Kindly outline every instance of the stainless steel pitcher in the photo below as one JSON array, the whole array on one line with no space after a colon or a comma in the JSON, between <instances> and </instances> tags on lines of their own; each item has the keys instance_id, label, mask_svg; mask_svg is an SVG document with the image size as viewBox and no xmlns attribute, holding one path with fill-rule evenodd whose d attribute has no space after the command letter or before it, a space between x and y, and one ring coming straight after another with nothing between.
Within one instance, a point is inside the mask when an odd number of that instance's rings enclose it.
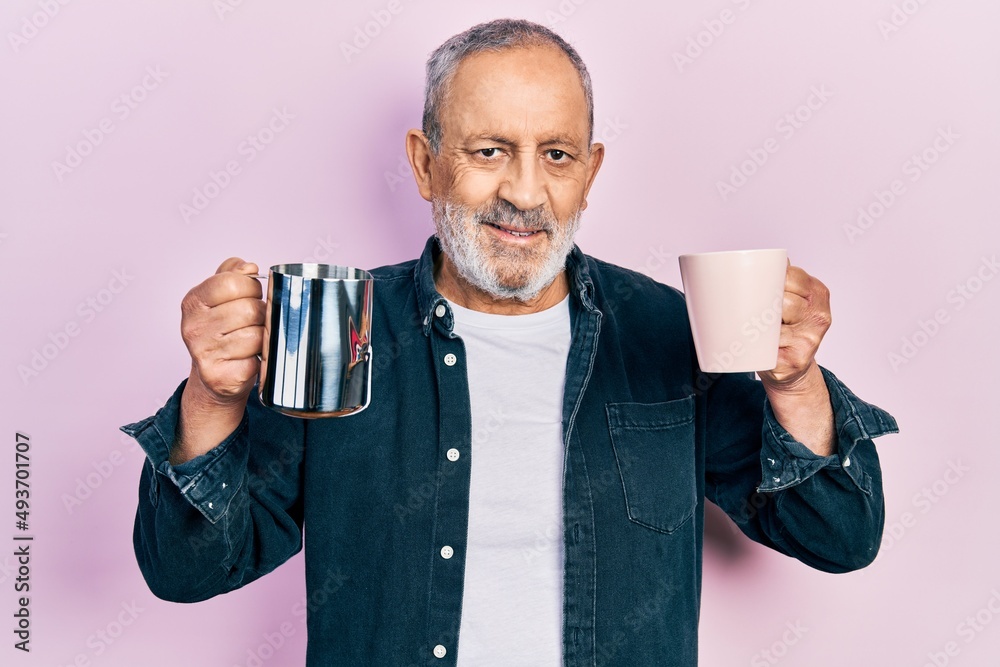
<instances>
[{"instance_id":1,"label":"stainless steel pitcher","mask_svg":"<svg viewBox=\"0 0 1000 667\"><path fill-rule=\"evenodd\" d=\"M354 268L319 264L283 264L270 267L268 278L266 316L259 385L261 404L288 415L306 418L339 417L358 413L369 405L371 397L372 353L370 348L373 278L367 271Z\"/></svg>"}]
</instances>

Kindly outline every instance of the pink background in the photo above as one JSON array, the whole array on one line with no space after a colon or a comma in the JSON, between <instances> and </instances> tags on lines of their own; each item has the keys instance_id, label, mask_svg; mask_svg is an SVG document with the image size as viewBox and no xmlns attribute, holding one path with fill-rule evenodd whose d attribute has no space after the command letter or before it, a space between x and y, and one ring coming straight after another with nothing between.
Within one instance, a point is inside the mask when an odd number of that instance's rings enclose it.
<instances>
[{"instance_id":1,"label":"pink background","mask_svg":"<svg viewBox=\"0 0 1000 667\"><path fill-rule=\"evenodd\" d=\"M671 6L589 0L487 3L437 2L360 2L72 2L9 0L0 9L1 257L6 277L3 293L0 544L13 545L14 432L32 437L32 653L12 649L13 547L0 546L0 663L21 665L208 666L302 664L306 630L293 610L304 598L301 556L248 588L195 606L161 602L148 592L134 562L131 535L141 454L116 427L152 414L187 373L189 360L179 335L179 304L185 293L233 254L262 264L311 260L370 267L414 257L431 231L428 209L402 165L404 131L420 123L424 58L443 39L479 21L509 14L551 24L580 50L595 80L597 135L608 147L578 241L583 250L678 286L677 254L775 245L831 288L834 320L819 357L862 397L894 413L903 433L878 440L885 475L888 537L874 566L852 575L830 576L732 536L724 525L706 547L701 635L703 665L925 665L993 665L1000 652L1000 582L992 471L997 467L997 309L1000 287L990 260L1000 248L996 194L1000 146L1000 5L992 1L897 3L889 0L805 3L788 0L720 0ZM232 160L240 172L186 223L180 210ZM767 161L723 199L716 184L767 147ZM87 154L68 174L52 166L80 143ZM240 145L258 132L271 141L251 161ZM367 27L374 35L348 58L341 49ZM264 131L276 110L293 115L272 138ZM36 352L52 357L37 374L21 378ZM849 234L862 206L879 216ZM911 161L927 150L926 171ZM690 47L690 63L674 59Z\"/></svg>"}]
</instances>

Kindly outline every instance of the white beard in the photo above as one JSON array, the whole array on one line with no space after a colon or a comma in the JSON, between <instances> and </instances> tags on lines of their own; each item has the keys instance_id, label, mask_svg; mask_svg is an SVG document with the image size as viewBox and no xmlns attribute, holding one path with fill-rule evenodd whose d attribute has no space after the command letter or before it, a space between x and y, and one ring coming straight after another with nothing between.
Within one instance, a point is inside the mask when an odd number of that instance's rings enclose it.
<instances>
[{"instance_id":1,"label":"white beard","mask_svg":"<svg viewBox=\"0 0 1000 667\"><path fill-rule=\"evenodd\" d=\"M444 251L455 266L460 276L473 287L497 299L513 299L526 302L534 298L564 270L566 259L573 247L575 235L580 226L581 210L576 211L562 226L553 215L541 210L521 211L503 200L475 209L436 198L432 203L432 214L438 238ZM548 236L548 251L544 252L528 247L505 246L490 237L491 232L485 229L488 220L502 220L506 226L527 231L539 230Z\"/></svg>"}]
</instances>

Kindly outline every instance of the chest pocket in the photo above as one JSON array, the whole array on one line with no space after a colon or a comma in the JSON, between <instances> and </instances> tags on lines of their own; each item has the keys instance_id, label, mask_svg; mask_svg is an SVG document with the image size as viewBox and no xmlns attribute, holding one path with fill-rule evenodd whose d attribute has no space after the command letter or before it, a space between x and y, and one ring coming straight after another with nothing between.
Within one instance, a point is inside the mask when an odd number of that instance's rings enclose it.
<instances>
[{"instance_id":1,"label":"chest pocket","mask_svg":"<svg viewBox=\"0 0 1000 667\"><path fill-rule=\"evenodd\" d=\"M656 404L626 403L607 404L606 409L612 445L623 485L628 517L632 522L662 533L672 534L693 515L696 506L694 396Z\"/></svg>"}]
</instances>

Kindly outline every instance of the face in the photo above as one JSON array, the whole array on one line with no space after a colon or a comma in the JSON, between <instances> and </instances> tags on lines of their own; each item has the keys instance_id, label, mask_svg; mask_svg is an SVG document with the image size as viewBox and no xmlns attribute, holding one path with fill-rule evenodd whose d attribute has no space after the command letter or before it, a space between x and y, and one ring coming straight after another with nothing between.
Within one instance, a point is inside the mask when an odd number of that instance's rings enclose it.
<instances>
[{"instance_id":1,"label":"face","mask_svg":"<svg viewBox=\"0 0 1000 667\"><path fill-rule=\"evenodd\" d=\"M589 189L604 153L600 144L590 148L587 101L577 71L560 49L546 46L514 48L495 53L483 52L467 58L460 64L441 108L442 145L438 156L429 155L426 179L417 178L423 195L431 201L439 239L456 275L470 287L495 299L531 300L560 274L572 245Z\"/></svg>"}]
</instances>

